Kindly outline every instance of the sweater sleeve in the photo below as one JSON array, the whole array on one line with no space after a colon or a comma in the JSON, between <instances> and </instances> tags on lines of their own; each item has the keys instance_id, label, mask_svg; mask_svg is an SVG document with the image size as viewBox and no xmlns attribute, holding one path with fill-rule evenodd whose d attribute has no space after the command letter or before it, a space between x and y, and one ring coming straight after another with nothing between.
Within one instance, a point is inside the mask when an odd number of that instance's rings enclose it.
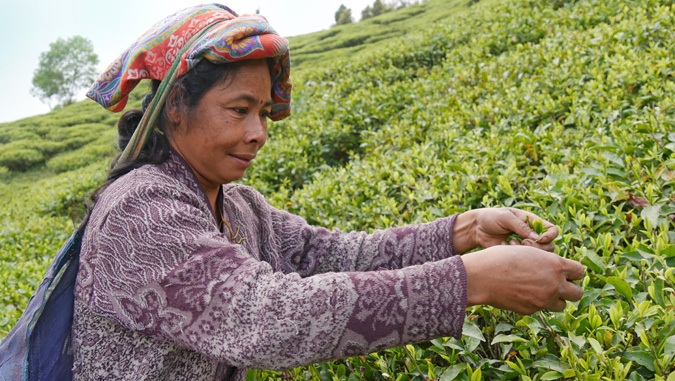
<instances>
[{"instance_id":1,"label":"sweater sleeve","mask_svg":"<svg viewBox=\"0 0 675 381\"><path fill-rule=\"evenodd\" d=\"M233 204L238 205L238 211L228 210L227 214L243 216L257 216L256 226L272 225L267 229L263 229L260 234L273 236L275 240L273 251L278 253L282 262L278 267L286 272L297 272L303 277L327 272L368 271L390 269L399 269L413 265L419 265L444 259L455 255L453 240L453 229L457 214L427 223L377 230L370 234L363 232L354 232L344 233L337 229L331 230L310 225L301 217L273 207L252 187L236 186L229 191L227 196ZM241 205L246 205L246 211L241 211ZM247 224L240 219L239 223Z\"/></svg>"},{"instance_id":2,"label":"sweater sleeve","mask_svg":"<svg viewBox=\"0 0 675 381\"><path fill-rule=\"evenodd\" d=\"M466 274L460 256L398 270L367 272L326 273L303 278L299 274L276 272L269 263L256 259L243 245L235 244L226 236L214 231L212 217L167 187L149 186L125 198L109 210L104 223L98 227L96 254L80 267L82 284L92 292L86 299L92 312L147 335L171 341L236 367L279 369L353 355L369 353L383 348L445 336L460 337L466 306Z\"/></svg>"}]
</instances>

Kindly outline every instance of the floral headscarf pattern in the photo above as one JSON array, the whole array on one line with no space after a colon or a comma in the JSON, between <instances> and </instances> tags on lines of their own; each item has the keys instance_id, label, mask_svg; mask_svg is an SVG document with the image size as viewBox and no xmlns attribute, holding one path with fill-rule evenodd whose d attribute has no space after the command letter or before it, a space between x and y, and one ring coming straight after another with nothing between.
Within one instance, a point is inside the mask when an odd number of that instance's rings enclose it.
<instances>
[{"instance_id":1,"label":"floral headscarf pattern","mask_svg":"<svg viewBox=\"0 0 675 381\"><path fill-rule=\"evenodd\" d=\"M272 82L273 86L272 93L273 106L270 118L274 120L280 120L290 115L291 86L290 77L290 53L287 40L277 34L264 17L259 15L239 15L227 7L219 4L209 4L187 8L168 17L156 24L120 55L96 81L86 95L112 112L119 112L125 107L129 94L142 79L164 79L176 59L180 59L177 76L182 76L203 59L219 64L249 59L256 59L273 57L275 61ZM211 25L214 25L178 58L177 56L190 38Z\"/></svg>"}]
</instances>

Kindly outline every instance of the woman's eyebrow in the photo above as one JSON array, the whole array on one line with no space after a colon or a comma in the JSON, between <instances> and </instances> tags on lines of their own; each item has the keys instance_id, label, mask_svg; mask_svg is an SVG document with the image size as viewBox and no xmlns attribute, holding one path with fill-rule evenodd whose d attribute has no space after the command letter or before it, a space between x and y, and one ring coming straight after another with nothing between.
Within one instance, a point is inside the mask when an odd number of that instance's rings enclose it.
<instances>
[{"instance_id":1,"label":"woman's eyebrow","mask_svg":"<svg viewBox=\"0 0 675 381\"><path fill-rule=\"evenodd\" d=\"M273 102L270 98L265 101L259 99L250 95L242 95L238 97L235 99L243 100L249 103L256 104L260 104L265 107L270 106L274 103Z\"/></svg>"}]
</instances>

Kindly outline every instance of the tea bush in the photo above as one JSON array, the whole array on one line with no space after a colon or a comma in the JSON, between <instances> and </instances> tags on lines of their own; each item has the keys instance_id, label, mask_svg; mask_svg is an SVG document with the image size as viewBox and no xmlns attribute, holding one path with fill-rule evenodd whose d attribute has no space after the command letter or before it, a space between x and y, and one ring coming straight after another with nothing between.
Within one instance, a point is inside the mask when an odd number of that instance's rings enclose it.
<instances>
[{"instance_id":1,"label":"tea bush","mask_svg":"<svg viewBox=\"0 0 675 381\"><path fill-rule=\"evenodd\" d=\"M427 31L411 49L384 53L376 52L362 61L339 64L308 73L299 117L284 123L283 130L295 131L314 112L334 121L340 107L352 118L339 121L360 132L342 165L310 166L309 181L294 190L292 178L279 177L276 204L306 217L310 222L343 229L374 229L430 220L459 211L486 206L518 206L538 213L561 227L557 253L583 262L587 267L584 298L559 314L543 313L527 318L488 307L477 307L470 312L462 340L435 340L428 344L286 372L275 377L338 379L555 379L566 378L603 379L675 379L675 323L673 313L675 243L675 159L672 61L674 32L672 5L659 2L577 2L557 5L534 0L477 6L454 22L466 28ZM402 70L389 93L386 80L395 73L394 67ZM430 65L416 64L403 55L426 57ZM384 105L381 109L364 107L368 101ZM440 40L447 48L427 48ZM386 99L404 107L397 110ZM440 60L431 52L444 52ZM255 373L266 378L271 372Z\"/></svg>"},{"instance_id":2,"label":"tea bush","mask_svg":"<svg viewBox=\"0 0 675 381\"><path fill-rule=\"evenodd\" d=\"M70 170L86 166L107 156L112 157L116 149L115 141L116 135L116 131L107 127L102 133L97 140L78 149L71 151L64 152L52 158L46 162L46 166L55 173L59 173Z\"/></svg>"},{"instance_id":3,"label":"tea bush","mask_svg":"<svg viewBox=\"0 0 675 381\"><path fill-rule=\"evenodd\" d=\"M431 26L450 21L450 16L469 7L469 0L442 0L421 2L393 12L389 12L361 21L356 24L340 25L334 26L329 29L304 35L289 37L290 42L293 53L293 70L304 69L329 65L338 58L348 60L356 54L379 49L382 44L387 44L397 40L397 45L407 44L407 39L422 30L427 29Z\"/></svg>"},{"instance_id":4,"label":"tea bush","mask_svg":"<svg viewBox=\"0 0 675 381\"><path fill-rule=\"evenodd\" d=\"M12 148L2 150L0 153L0 165L14 171L23 171L34 165L44 161L44 157L38 150L27 148L16 148L12 147Z\"/></svg>"},{"instance_id":5,"label":"tea bush","mask_svg":"<svg viewBox=\"0 0 675 381\"><path fill-rule=\"evenodd\" d=\"M330 228L368 230L428 221L473 208L510 205L536 212L561 228L555 252L585 264L584 297L559 313L543 312L527 317L485 306L469 307L461 340L444 338L347 359L278 372L250 370L247 379L394 380L566 379L609 380L675 380L675 78L675 14L672 1L645 0L569 1L517 0L472 2L472 6L450 0L432 0L404 9L358 23L291 39L294 54L301 57L300 70L294 70L293 117L270 126L268 143L243 181L261 190L275 206L303 215L309 222ZM0 196L6 206L0 213L0 332L6 334L16 320L56 250L72 230L70 219L83 213L82 198L103 181L115 133L114 116L86 101L51 113L0 126L0 150L33 149L44 158L21 170L0 163ZM393 37L346 49L336 47L352 36ZM376 30L393 19L409 28L406 35ZM138 89L131 103L136 106L145 89Z\"/></svg>"}]
</instances>

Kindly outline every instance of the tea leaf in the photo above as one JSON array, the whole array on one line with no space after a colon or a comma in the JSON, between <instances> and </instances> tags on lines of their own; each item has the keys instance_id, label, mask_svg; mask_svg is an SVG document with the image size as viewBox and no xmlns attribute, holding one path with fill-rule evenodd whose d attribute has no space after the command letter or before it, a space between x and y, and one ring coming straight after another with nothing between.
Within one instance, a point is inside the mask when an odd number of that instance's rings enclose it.
<instances>
[{"instance_id":1,"label":"tea leaf","mask_svg":"<svg viewBox=\"0 0 675 381\"><path fill-rule=\"evenodd\" d=\"M658 225L658 220L660 213L660 212L662 205L653 205L643 209L640 214L641 217L650 221L652 227L657 227Z\"/></svg>"},{"instance_id":2,"label":"tea leaf","mask_svg":"<svg viewBox=\"0 0 675 381\"><path fill-rule=\"evenodd\" d=\"M540 379L543 380L557 380L563 377L563 375L562 374L555 371L550 371L545 373L544 373Z\"/></svg>"},{"instance_id":3,"label":"tea leaf","mask_svg":"<svg viewBox=\"0 0 675 381\"><path fill-rule=\"evenodd\" d=\"M481 341L485 341L485 337L483 335L481 331L475 324L471 322L465 321L463 326L463 330L462 334L465 336L472 337Z\"/></svg>"},{"instance_id":4,"label":"tea leaf","mask_svg":"<svg viewBox=\"0 0 675 381\"><path fill-rule=\"evenodd\" d=\"M632 289L629 284L625 281L617 277L607 277L606 282L610 284L623 296L628 300L632 300Z\"/></svg>"},{"instance_id":5,"label":"tea leaf","mask_svg":"<svg viewBox=\"0 0 675 381\"><path fill-rule=\"evenodd\" d=\"M652 372L655 372L655 368L654 363L655 359L653 355L647 351L636 349L629 349L624 355L625 358L629 360L637 363L643 366L648 369Z\"/></svg>"},{"instance_id":6,"label":"tea leaf","mask_svg":"<svg viewBox=\"0 0 675 381\"><path fill-rule=\"evenodd\" d=\"M496 336L495 336L491 343L491 345L495 345L493 344L508 342L506 343L517 342L525 342L526 340L516 335L511 334L509 335L500 334Z\"/></svg>"}]
</instances>

